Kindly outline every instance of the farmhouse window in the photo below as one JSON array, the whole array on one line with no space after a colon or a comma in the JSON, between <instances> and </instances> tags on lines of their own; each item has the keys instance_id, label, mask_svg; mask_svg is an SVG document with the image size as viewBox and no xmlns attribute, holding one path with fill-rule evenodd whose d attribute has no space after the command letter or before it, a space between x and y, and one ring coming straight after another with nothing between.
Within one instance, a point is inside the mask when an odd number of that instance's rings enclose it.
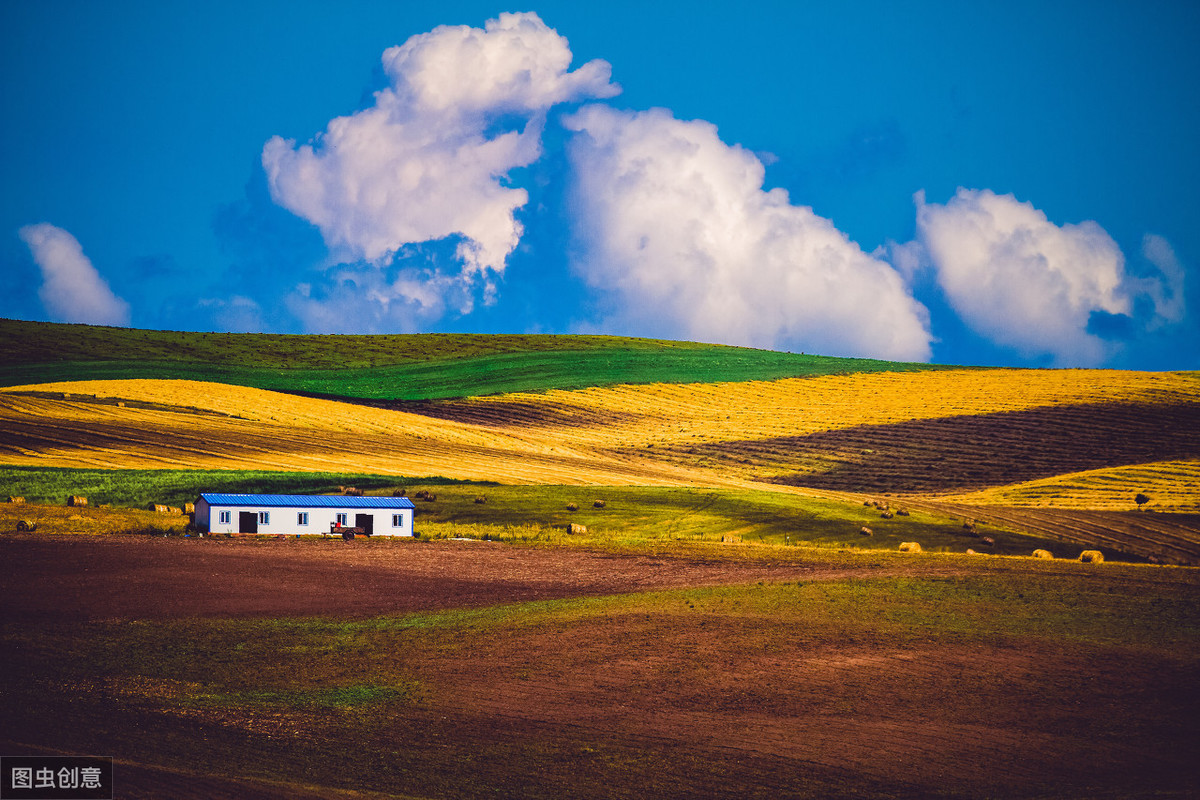
<instances>
[{"instance_id":1,"label":"farmhouse window","mask_svg":"<svg viewBox=\"0 0 1200 800\"><path fill-rule=\"evenodd\" d=\"M347 522L347 513L338 513L336 516L336 524L339 526L346 526Z\"/></svg>"},{"instance_id":2,"label":"farmhouse window","mask_svg":"<svg viewBox=\"0 0 1200 800\"><path fill-rule=\"evenodd\" d=\"M297 519L297 525L305 526L309 524L309 514L306 512L298 512Z\"/></svg>"},{"instance_id":3,"label":"farmhouse window","mask_svg":"<svg viewBox=\"0 0 1200 800\"><path fill-rule=\"evenodd\" d=\"M259 523L264 525L269 524L269 512L258 512L258 519Z\"/></svg>"},{"instance_id":4,"label":"farmhouse window","mask_svg":"<svg viewBox=\"0 0 1200 800\"><path fill-rule=\"evenodd\" d=\"M232 511L219 511L219 524L231 524L231 519Z\"/></svg>"},{"instance_id":5,"label":"farmhouse window","mask_svg":"<svg viewBox=\"0 0 1200 800\"><path fill-rule=\"evenodd\" d=\"M403 527L403 515L399 514L392 514L392 527Z\"/></svg>"}]
</instances>

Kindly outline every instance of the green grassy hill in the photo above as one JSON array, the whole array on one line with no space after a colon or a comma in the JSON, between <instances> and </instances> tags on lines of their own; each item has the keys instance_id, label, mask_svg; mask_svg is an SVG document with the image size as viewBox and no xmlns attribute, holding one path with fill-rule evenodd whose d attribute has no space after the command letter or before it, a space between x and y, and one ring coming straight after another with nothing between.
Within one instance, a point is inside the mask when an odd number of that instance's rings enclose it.
<instances>
[{"instance_id":1,"label":"green grassy hill","mask_svg":"<svg viewBox=\"0 0 1200 800\"><path fill-rule=\"evenodd\" d=\"M0 385L95 379L153 378L211 380L266 389L378 400L423 400L485 395L502 392L581 388L625 383L743 381L844 373L928 369L931 365L808 355L686 342L602 336L554 335L426 334L360 336L201 333L156 331L0 319Z\"/></svg>"}]
</instances>

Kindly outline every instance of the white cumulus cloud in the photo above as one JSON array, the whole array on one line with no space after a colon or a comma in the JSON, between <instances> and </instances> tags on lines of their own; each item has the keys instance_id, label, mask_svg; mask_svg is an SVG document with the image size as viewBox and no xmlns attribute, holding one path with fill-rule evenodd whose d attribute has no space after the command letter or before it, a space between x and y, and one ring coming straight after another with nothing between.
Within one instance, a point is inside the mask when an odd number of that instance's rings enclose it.
<instances>
[{"instance_id":1,"label":"white cumulus cloud","mask_svg":"<svg viewBox=\"0 0 1200 800\"><path fill-rule=\"evenodd\" d=\"M116 295L85 254L78 240L67 231L47 222L21 227L17 233L30 250L33 258L42 273L42 284L39 290L39 297L49 313L56 321L121 326L128 325L130 320L130 308L128 303Z\"/></svg>"},{"instance_id":2,"label":"white cumulus cloud","mask_svg":"<svg viewBox=\"0 0 1200 800\"><path fill-rule=\"evenodd\" d=\"M442 26L386 50L381 58L390 86L376 93L374 106L333 121L308 145L274 136L264 146L262 161L274 201L317 226L336 257L385 264L403 245L461 236L457 252L465 275L487 277L487 270L500 274L523 232L514 212L528 201L526 191L506 185L507 174L536 160L541 155L541 132L547 110L558 102L613 96L619 88L609 83L610 66L598 59L569 72L572 55L567 42L534 13L502 14L481 29L464 26Z\"/></svg>"},{"instance_id":3,"label":"white cumulus cloud","mask_svg":"<svg viewBox=\"0 0 1200 800\"><path fill-rule=\"evenodd\" d=\"M993 191L960 189L946 205L926 203L923 193L917 193L917 235L935 270L939 283L956 312L973 330L999 344L1011 347L1026 357L1051 355L1059 365L1088 366L1101 363L1109 353L1105 341L1087 331L1093 312L1127 315L1131 312L1123 254L1112 238L1094 220L1057 226L1031 204Z\"/></svg>"},{"instance_id":4,"label":"white cumulus cloud","mask_svg":"<svg viewBox=\"0 0 1200 800\"><path fill-rule=\"evenodd\" d=\"M759 158L745 149L723 143L712 123L679 120L661 108L633 114L594 104L575 113L565 124L577 133L569 147L574 174L573 205L582 250L576 267L590 285L608 291L614 303L604 328L761 347L910 360L927 360L931 354L926 309L912 297L901 275L886 262L868 255L830 222L806 207L792 206L784 189L763 190L764 168Z\"/></svg>"}]
</instances>

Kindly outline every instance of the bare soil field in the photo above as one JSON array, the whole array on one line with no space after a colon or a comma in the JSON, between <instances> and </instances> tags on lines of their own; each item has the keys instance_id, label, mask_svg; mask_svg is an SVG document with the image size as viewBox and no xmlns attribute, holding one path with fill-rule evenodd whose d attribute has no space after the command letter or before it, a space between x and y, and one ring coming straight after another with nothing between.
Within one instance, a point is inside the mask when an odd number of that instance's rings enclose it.
<instances>
[{"instance_id":1,"label":"bare soil field","mask_svg":"<svg viewBox=\"0 0 1200 800\"><path fill-rule=\"evenodd\" d=\"M508 547L492 543L31 536L0 538L0 594L4 638L0 730L5 752L86 751L115 755L118 797L397 798L1186 797L1200 784L1195 754L1200 732L1200 570L992 558L847 554L710 546L667 552L602 552Z\"/></svg>"},{"instance_id":2,"label":"bare soil field","mask_svg":"<svg viewBox=\"0 0 1200 800\"><path fill-rule=\"evenodd\" d=\"M323 616L337 618L359 618L386 614L685 587L695 587L845 574L825 567L787 561L618 555L565 549L528 549L481 541L423 541L384 539L348 543L339 538L307 541L216 537L183 539L136 536L43 536L7 535L2 543L3 565L0 569L0 620L89 620Z\"/></svg>"}]
</instances>

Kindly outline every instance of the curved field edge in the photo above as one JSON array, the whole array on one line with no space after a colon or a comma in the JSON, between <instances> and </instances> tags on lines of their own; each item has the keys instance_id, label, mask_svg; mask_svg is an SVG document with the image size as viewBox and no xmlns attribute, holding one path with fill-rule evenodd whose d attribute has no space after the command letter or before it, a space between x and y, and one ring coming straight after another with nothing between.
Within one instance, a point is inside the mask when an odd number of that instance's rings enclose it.
<instances>
[{"instance_id":1,"label":"curved field edge","mask_svg":"<svg viewBox=\"0 0 1200 800\"><path fill-rule=\"evenodd\" d=\"M563 335L413 334L365 336L181 333L0 320L0 386L82 380L159 379L205 380L327 397L375 400L420 400L630 384L758 380L845 373L939 369L933 365L795 354L720 345L620 337Z\"/></svg>"}]
</instances>

